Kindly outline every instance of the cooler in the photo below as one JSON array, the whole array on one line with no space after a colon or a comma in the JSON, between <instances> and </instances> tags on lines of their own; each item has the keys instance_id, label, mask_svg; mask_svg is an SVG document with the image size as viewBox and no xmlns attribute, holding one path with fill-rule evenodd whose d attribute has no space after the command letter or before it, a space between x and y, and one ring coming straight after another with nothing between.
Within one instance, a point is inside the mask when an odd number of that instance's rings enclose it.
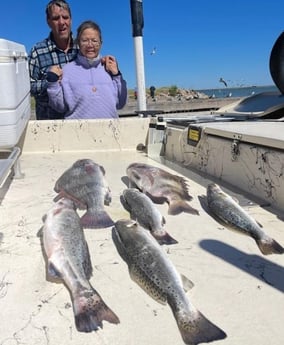
<instances>
[{"instance_id":1,"label":"cooler","mask_svg":"<svg viewBox=\"0 0 284 345\"><path fill-rule=\"evenodd\" d=\"M0 39L0 150L12 148L17 144L26 126L31 114L30 103L30 83L27 54L24 45L11 41L3 39Z\"/></svg>"}]
</instances>

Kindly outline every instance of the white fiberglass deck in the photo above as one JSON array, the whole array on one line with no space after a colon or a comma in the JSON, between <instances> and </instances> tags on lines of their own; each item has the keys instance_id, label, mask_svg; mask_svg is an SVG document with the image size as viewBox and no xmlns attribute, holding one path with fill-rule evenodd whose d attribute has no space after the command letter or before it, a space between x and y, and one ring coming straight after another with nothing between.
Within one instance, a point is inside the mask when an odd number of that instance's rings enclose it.
<instances>
[{"instance_id":1,"label":"white fiberglass deck","mask_svg":"<svg viewBox=\"0 0 284 345\"><path fill-rule=\"evenodd\" d=\"M120 325L115 325L105 322L102 330L88 334L78 333L75 327L69 293L63 285L46 281L45 263L39 238L37 234L42 225L42 217L52 204L55 193L53 189L56 179L79 158L90 158L104 166L113 197L112 204L105 208L114 220L130 217L119 202L120 193L126 187L122 179L126 174L126 167L131 163L137 161L155 165L174 173L173 166L166 166L147 157L145 153L136 152L135 145L125 147L124 138L128 137L129 141L138 144L147 128L147 119L136 119L137 123L128 120L116 132L114 123L101 126L95 123L83 133L71 123L54 127L34 122L29 124L21 162L22 171L25 175L24 179L8 180L3 188L4 197L0 205L0 232L4 234L0 246L0 345L22 344L37 345L86 345L90 344L107 345L175 345L183 343L170 308L159 304L153 300L130 279L126 264L120 257L112 241L110 228L98 230L85 229L94 270L91 282L108 305L120 317ZM224 229L201 208L197 197L206 193L207 180L185 169L177 171L188 177L190 193L194 198L191 204L200 211L200 217L186 214L167 216L167 204L157 206L166 218L168 232L180 243L163 248L178 270L194 282L195 286L187 294L192 303L212 321L227 333L227 339L215 343L227 345L253 344L262 345L281 345L284 337L284 297L284 255L263 256L252 239ZM241 203L263 226L269 235L284 245L283 222L277 216L241 197ZM106 145L99 146L100 135L108 136L113 149ZM81 144L76 151L73 146L81 137ZM93 149L89 146L92 139L95 144ZM70 150L65 133L69 133L69 144Z\"/></svg>"}]
</instances>

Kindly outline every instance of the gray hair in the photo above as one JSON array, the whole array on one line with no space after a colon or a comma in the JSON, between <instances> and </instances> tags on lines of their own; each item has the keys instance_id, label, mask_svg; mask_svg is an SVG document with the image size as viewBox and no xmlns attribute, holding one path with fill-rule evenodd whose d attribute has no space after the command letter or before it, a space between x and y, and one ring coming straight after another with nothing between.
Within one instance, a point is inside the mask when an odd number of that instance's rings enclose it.
<instances>
[{"instance_id":1,"label":"gray hair","mask_svg":"<svg viewBox=\"0 0 284 345\"><path fill-rule=\"evenodd\" d=\"M64 0L52 0L47 4L46 9L46 18L48 19L50 18L51 10L52 6L55 5L59 7L68 11L71 19L71 10L69 4Z\"/></svg>"}]
</instances>

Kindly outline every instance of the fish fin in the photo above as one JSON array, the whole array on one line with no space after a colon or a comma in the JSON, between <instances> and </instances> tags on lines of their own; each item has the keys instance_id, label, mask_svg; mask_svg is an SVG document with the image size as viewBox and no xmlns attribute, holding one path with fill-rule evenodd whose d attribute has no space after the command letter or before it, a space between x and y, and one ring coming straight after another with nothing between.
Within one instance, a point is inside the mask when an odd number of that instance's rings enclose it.
<instances>
[{"instance_id":1,"label":"fish fin","mask_svg":"<svg viewBox=\"0 0 284 345\"><path fill-rule=\"evenodd\" d=\"M180 176L176 176L178 177L178 180L181 185L183 190L184 190L185 194L186 195L184 195L187 201L191 201L193 198L189 193L189 188L188 181L184 178Z\"/></svg>"},{"instance_id":2,"label":"fish fin","mask_svg":"<svg viewBox=\"0 0 284 345\"><path fill-rule=\"evenodd\" d=\"M235 197L233 196L230 197L238 204L240 204L239 200Z\"/></svg>"},{"instance_id":3,"label":"fish fin","mask_svg":"<svg viewBox=\"0 0 284 345\"><path fill-rule=\"evenodd\" d=\"M82 289L79 294L74 297L73 302L73 307L76 327L79 332L85 332L87 333L98 330L99 327L103 329L103 319L111 323L116 324L120 323L119 319L115 313L108 307L97 292L93 289Z\"/></svg>"},{"instance_id":4,"label":"fish fin","mask_svg":"<svg viewBox=\"0 0 284 345\"><path fill-rule=\"evenodd\" d=\"M194 287L194 283L188 278L185 275L181 274L180 273L182 281L184 290L186 292L190 290Z\"/></svg>"},{"instance_id":5,"label":"fish fin","mask_svg":"<svg viewBox=\"0 0 284 345\"><path fill-rule=\"evenodd\" d=\"M130 179L128 177L128 188L134 188L138 189L137 185Z\"/></svg>"},{"instance_id":6,"label":"fish fin","mask_svg":"<svg viewBox=\"0 0 284 345\"><path fill-rule=\"evenodd\" d=\"M108 205L110 205L112 200L112 196L110 188L107 188L107 190L104 197L104 205L110 206Z\"/></svg>"},{"instance_id":7,"label":"fish fin","mask_svg":"<svg viewBox=\"0 0 284 345\"><path fill-rule=\"evenodd\" d=\"M54 197L53 201L56 202L60 200L60 199L64 197L60 192L58 195Z\"/></svg>"},{"instance_id":8,"label":"fish fin","mask_svg":"<svg viewBox=\"0 0 284 345\"><path fill-rule=\"evenodd\" d=\"M197 310L191 313L185 313L183 309L179 312L174 313L175 319L176 319L179 330L185 344L194 345L201 343L206 343L226 338L226 333L206 318L202 313Z\"/></svg>"},{"instance_id":9,"label":"fish fin","mask_svg":"<svg viewBox=\"0 0 284 345\"><path fill-rule=\"evenodd\" d=\"M179 242L172 237L165 231L163 234L159 233L152 232L153 236L158 242L161 245L165 244L167 245L176 244Z\"/></svg>"},{"instance_id":10,"label":"fish fin","mask_svg":"<svg viewBox=\"0 0 284 345\"><path fill-rule=\"evenodd\" d=\"M199 215L199 211L190 206L188 203L182 200L181 201L175 202L169 204L168 214L171 215L177 215L183 212L190 213L190 214Z\"/></svg>"},{"instance_id":11,"label":"fish fin","mask_svg":"<svg viewBox=\"0 0 284 345\"><path fill-rule=\"evenodd\" d=\"M256 242L260 250L264 255L275 254L282 254L284 253L284 249L278 242L273 239L269 237L265 237L264 239L256 240Z\"/></svg>"},{"instance_id":12,"label":"fish fin","mask_svg":"<svg viewBox=\"0 0 284 345\"><path fill-rule=\"evenodd\" d=\"M51 278L55 278L62 279L61 273L57 270L54 264L50 261L48 261L47 272L49 277Z\"/></svg>"},{"instance_id":13,"label":"fish fin","mask_svg":"<svg viewBox=\"0 0 284 345\"><path fill-rule=\"evenodd\" d=\"M162 216L162 225L163 227L166 223L166 220L164 216Z\"/></svg>"},{"instance_id":14,"label":"fish fin","mask_svg":"<svg viewBox=\"0 0 284 345\"><path fill-rule=\"evenodd\" d=\"M97 229L102 228L106 228L114 225L113 221L108 214L104 210L100 211L96 211L88 209L86 213L81 217L81 224L83 228L92 228Z\"/></svg>"}]
</instances>

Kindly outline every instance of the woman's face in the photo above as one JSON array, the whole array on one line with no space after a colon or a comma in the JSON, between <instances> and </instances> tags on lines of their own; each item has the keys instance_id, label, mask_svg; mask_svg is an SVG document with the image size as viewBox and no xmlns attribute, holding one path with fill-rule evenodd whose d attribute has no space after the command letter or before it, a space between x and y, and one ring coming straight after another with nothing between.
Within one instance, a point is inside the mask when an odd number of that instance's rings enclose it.
<instances>
[{"instance_id":1,"label":"woman's face","mask_svg":"<svg viewBox=\"0 0 284 345\"><path fill-rule=\"evenodd\" d=\"M99 53L101 46L101 41L100 37L99 32L91 28L86 28L82 33L79 40L79 47L82 55L90 59L97 57Z\"/></svg>"}]
</instances>

